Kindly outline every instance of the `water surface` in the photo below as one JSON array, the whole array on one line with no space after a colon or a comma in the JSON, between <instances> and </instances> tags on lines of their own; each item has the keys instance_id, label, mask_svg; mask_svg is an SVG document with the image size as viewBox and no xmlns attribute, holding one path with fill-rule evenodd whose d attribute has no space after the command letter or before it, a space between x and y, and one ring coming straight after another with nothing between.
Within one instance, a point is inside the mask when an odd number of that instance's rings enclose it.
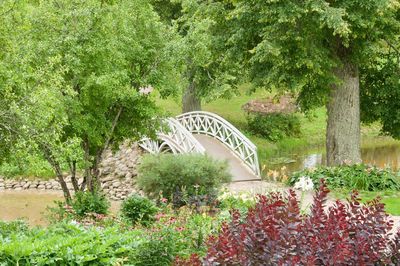
<instances>
[{"instance_id":1,"label":"water surface","mask_svg":"<svg viewBox=\"0 0 400 266\"><path fill-rule=\"evenodd\" d=\"M307 168L316 167L316 166L325 165L326 159L325 150L323 146L312 150L307 150L295 151L282 157L278 156L266 163L267 169L279 169L284 166L286 167L289 173ZM367 164L371 164L383 168L388 167L396 171L400 170L400 142L393 142L386 145L379 145L379 143L367 143L361 150L362 161Z\"/></svg>"},{"instance_id":2,"label":"water surface","mask_svg":"<svg viewBox=\"0 0 400 266\"><path fill-rule=\"evenodd\" d=\"M49 191L26 190L24 191L0 191L0 220L11 221L11 220L22 219L26 220L28 224L33 226L40 225L46 225L49 223L45 218L46 208L49 206L55 206L54 200L55 201L63 200L63 196L61 192L53 191L49 192ZM115 214L119 211L120 202L111 202L110 212Z\"/></svg>"}]
</instances>

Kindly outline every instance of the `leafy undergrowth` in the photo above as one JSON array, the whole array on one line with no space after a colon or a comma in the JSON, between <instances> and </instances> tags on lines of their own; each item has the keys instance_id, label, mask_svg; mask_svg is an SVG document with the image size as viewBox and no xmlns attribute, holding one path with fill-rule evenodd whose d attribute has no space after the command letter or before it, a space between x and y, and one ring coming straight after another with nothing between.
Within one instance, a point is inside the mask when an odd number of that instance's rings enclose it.
<instances>
[{"instance_id":1,"label":"leafy undergrowth","mask_svg":"<svg viewBox=\"0 0 400 266\"><path fill-rule=\"evenodd\" d=\"M400 191L400 173L396 173L389 169L383 169L373 166L362 164L357 164L353 165L346 165L334 167L320 167L312 169L306 169L295 173L290 176L288 182L291 186L298 181L301 177L309 177L313 182L317 186L321 179L325 179L327 184L331 188L340 189L344 188L351 189L356 189L362 191L382 191L387 190Z\"/></svg>"},{"instance_id":2,"label":"leafy undergrowth","mask_svg":"<svg viewBox=\"0 0 400 266\"><path fill-rule=\"evenodd\" d=\"M177 258L176 265L339 265L400 265L400 231L392 238L393 223L385 212L383 204L376 199L364 205L360 203L359 195L354 192L346 204L338 201L326 211L324 207L329 190L323 180L314 198L310 214L302 214L299 207L298 200L294 191L290 191L286 196L279 193L273 193L269 197L260 195L254 208L250 208L244 220L239 211L233 211L231 222L223 224L218 235L209 239L207 256L202 257L194 253L186 259Z\"/></svg>"},{"instance_id":3,"label":"leafy undergrowth","mask_svg":"<svg viewBox=\"0 0 400 266\"><path fill-rule=\"evenodd\" d=\"M59 205L60 210L56 212L58 219L47 228L30 228L21 222L0 222L0 265L172 265L258 265L294 265L367 265L374 264L378 265L391 262L396 266L400 261L400 234L392 240L389 232L393 225L384 209L384 205L377 200L362 204L357 194L353 194L348 203L338 202L328 210L324 209L328 190L324 182L316 194L310 213L301 212L299 201L292 190L285 194L277 192L255 197L246 193L236 194L226 191L219 195L216 206L184 206L177 209L165 198L161 199L157 206L157 212L149 212L147 207L143 208L142 199L127 202L130 208L134 208L134 221L126 219L126 215L117 216L93 213L96 209L92 208L83 216L77 213L74 206ZM89 202L97 202L97 199L88 197Z\"/></svg>"},{"instance_id":4,"label":"leafy undergrowth","mask_svg":"<svg viewBox=\"0 0 400 266\"><path fill-rule=\"evenodd\" d=\"M215 234L220 222L217 218L203 213L197 213L189 208L183 208L176 212L165 205L162 210L154 218L154 223L147 227L138 225L133 227L131 222L125 223L125 219L91 213L79 220L67 218L45 228L29 228L21 221L9 222L0 222L0 265L147 265L170 265L176 256L187 256L194 252L204 255L206 250L205 241L210 234Z\"/></svg>"}]
</instances>

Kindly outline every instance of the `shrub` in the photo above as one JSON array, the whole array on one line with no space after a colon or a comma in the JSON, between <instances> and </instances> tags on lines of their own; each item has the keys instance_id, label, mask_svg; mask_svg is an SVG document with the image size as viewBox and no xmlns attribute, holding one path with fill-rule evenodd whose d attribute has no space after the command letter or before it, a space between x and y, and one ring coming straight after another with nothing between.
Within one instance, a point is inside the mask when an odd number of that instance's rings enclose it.
<instances>
[{"instance_id":1,"label":"shrub","mask_svg":"<svg viewBox=\"0 0 400 266\"><path fill-rule=\"evenodd\" d=\"M150 228L127 228L123 224L103 226L97 226L88 225L82 222L70 221L51 225L45 228L27 228L19 232L14 225L5 238L0 235L0 265L138 265L170 265L177 256L188 256L193 253L204 255L206 251L205 242L209 234L216 233L220 223L215 217L204 214L198 214L188 207L184 207L178 210L173 210L169 205L164 207L162 215L158 215L157 219Z\"/></svg>"},{"instance_id":2,"label":"shrub","mask_svg":"<svg viewBox=\"0 0 400 266\"><path fill-rule=\"evenodd\" d=\"M96 191L92 193L88 191L82 192L81 191L76 193L71 202L71 205L73 209L78 216L82 217L89 213L107 214L110 204L108 200L105 195L100 192Z\"/></svg>"},{"instance_id":3,"label":"shrub","mask_svg":"<svg viewBox=\"0 0 400 266\"><path fill-rule=\"evenodd\" d=\"M79 225L68 223L62 223L45 228L34 228L30 230L25 234L12 234L9 238L4 240L0 246L0 265L121 265L125 263L131 263L131 265L144 265L142 264L137 264L133 259L128 261L128 257L134 257L135 252L150 252L145 248L149 240L144 232L139 230L127 231L122 231L116 227L111 227L103 229L95 227L84 227Z\"/></svg>"},{"instance_id":4,"label":"shrub","mask_svg":"<svg viewBox=\"0 0 400 266\"><path fill-rule=\"evenodd\" d=\"M287 136L295 137L301 135L301 126L299 118L293 114L289 114L273 113L271 114L252 114L247 117L248 123L248 128L250 132L254 134L268 139L272 141L277 141Z\"/></svg>"},{"instance_id":5,"label":"shrub","mask_svg":"<svg viewBox=\"0 0 400 266\"><path fill-rule=\"evenodd\" d=\"M123 201L121 208L121 212L123 217L133 224L139 223L143 225L147 225L154 221L154 215L157 213L158 209L152 201L147 198L134 194L129 197Z\"/></svg>"},{"instance_id":6,"label":"shrub","mask_svg":"<svg viewBox=\"0 0 400 266\"><path fill-rule=\"evenodd\" d=\"M0 236L4 238L5 238L14 233L23 233L27 231L28 230L28 226L25 221L19 220L7 222L5 221L1 221L0 219Z\"/></svg>"},{"instance_id":7,"label":"shrub","mask_svg":"<svg viewBox=\"0 0 400 266\"><path fill-rule=\"evenodd\" d=\"M155 199L159 197L160 193L167 197L171 197L174 206L181 206L185 204L202 204L212 202L216 197L217 191L222 183L230 181L230 174L228 171L228 166L226 162L216 161L207 156L196 154L184 154L180 155L166 154L148 155L143 158L139 167L139 171L137 183L139 188L143 190L149 197Z\"/></svg>"},{"instance_id":8,"label":"shrub","mask_svg":"<svg viewBox=\"0 0 400 266\"><path fill-rule=\"evenodd\" d=\"M247 192L233 193L226 191L225 191L218 196L218 207L221 211L219 217L222 218L230 219L230 211L233 209L238 210L243 217L245 217L246 213L247 213L249 208L254 207L256 198L256 196L251 194Z\"/></svg>"},{"instance_id":9,"label":"shrub","mask_svg":"<svg viewBox=\"0 0 400 266\"><path fill-rule=\"evenodd\" d=\"M400 178L393 172L389 169L381 169L376 167L363 164L359 164L355 165L346 165L334 167L321 167L314 169L308 169L294 173L288 180L289 184L292 185L298 181L302 176L308 176L313 182L316 187L322 178L326 180L327 185L331 188L346 188L369 191L396 190L400 190Z\"/></svg>"},{"instance_id":10,"label":"shrub","mask_svg":"<svg viewBox=\"0 0 400 266\"><path fill-rule=\"evenodd\" d=\"M337 200L334 205L327 210L325 204L329 190L323 181L314 198L310 214L301 214L295 191L290 190L286 196L280 193L273 193L268 196L260 195L256 206L249 210L243 223L237 210L232 212L232 222L223 224L219 234L215 237L211 237L208 243L208 251L203 261L205 265L381 265L392 262L398 263L400 235L400 231L393 240L390 232L393 227L393 222L388 217L384 210L384 205L376 199L365 205L361 204L356 192L354 192L346 204ZM194 265L196 258L192 256L186 265ZM179 265L185 265L181 260L178 260Z\"/></svg>"}]
</instances>

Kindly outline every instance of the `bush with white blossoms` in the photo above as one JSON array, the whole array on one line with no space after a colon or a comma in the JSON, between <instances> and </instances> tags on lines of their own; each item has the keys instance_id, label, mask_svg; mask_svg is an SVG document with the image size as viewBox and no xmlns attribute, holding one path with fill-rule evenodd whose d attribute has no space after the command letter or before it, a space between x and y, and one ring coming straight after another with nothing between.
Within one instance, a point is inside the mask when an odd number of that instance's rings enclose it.
<instances>
[{"instance_id":1,"label":"bush with white blossoms","mask_svg":"<svg viewBox=\"0 0 400 266\"><path fill-rule=\"evenodd\" d=\"M310 191L314 189L314 185L310 177L306 176L301 176L298 181L294 184L294 189L297 189L303 191Z\"/></svg>"}]
</instances>

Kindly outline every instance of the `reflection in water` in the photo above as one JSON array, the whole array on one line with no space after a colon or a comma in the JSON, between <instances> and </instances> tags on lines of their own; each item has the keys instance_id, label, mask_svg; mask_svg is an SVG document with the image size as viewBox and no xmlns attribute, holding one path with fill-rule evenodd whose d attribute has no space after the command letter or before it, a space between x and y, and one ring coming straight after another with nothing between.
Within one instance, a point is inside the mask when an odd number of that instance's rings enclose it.
<instances>
[{"instance_id":1,"label":"reflection in water","mask_svg":"<svg viewBox=\"0 0 400 266\"><path fill-rule=\"evenodd\" d=\"M374 147L362 148L361 153L363 162L369 164L375 165L382 168L386 167L390 167L394 170L400 170L400 144L386 145L388 146ZM294 162L289 164L278 164L268 167L274 169L278 169L282 167L282 166L286 166L288 172L292 172L314 167L325 164L326 160L325 153L324 155L322 149L316 153L301 155L294 156L298 159Z\"/></svg>"},{"instance_id":2,"label":"reflection in water","mask_svg":"<svg viewBox=\"0 0 400 266\"><path fill-rule=\"evenodd\" d=\"M302 165L301 169L310 168L317 166L317 165L321 165L323 157L322 154L312 154L307 156L306 156L303 161Z\"/></svg>"}]
</instances>

